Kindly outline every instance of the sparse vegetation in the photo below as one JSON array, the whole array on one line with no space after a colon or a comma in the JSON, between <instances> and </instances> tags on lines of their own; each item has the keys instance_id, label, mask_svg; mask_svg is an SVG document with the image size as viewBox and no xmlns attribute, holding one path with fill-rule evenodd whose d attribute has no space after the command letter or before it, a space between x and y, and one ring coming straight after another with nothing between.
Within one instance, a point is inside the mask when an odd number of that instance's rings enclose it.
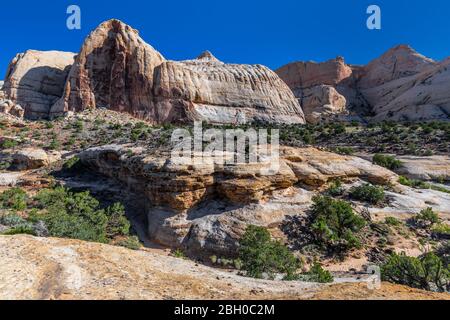
<instances>
[{"instance_id":1,"label":"sparse vegetation","mask_svg":"<svg viewBox=\"0 0 450 320\"><path fill-rule=\"evenodd\" d=\"M324 269L323 268L320 263L316 261L311 268L308 273L303 274L298 278L305 281L321 283L331 283L335 280L334 279L333 275L328 271Z\"/></svg>"},{"instance_id":2,"label":"sparse vegetation","mask_svg":"<svg viewBox=\"0 0 450 320\"><path fill-rule=\"evenodd\" d=\"M23 189L17 188L12 188L7 190L0 194L0 207L6 209L10 209L16 211L22 211L26 209L27 207L27 201L28 197L26 193Z\"/></svg>"},{"instance_id":3,"label":"sparse vegetation","mask_svg":"<svg viewBox=\"0 0 450 320\"><path fill-rule=\"evenodd\" d=\"M355 200L364 201L375 205L379 204L385 200L385 194L383 188L378 186L374 186L370 184L365 184L360 186L354 187L350 190L350 194L351 198Z\"/></svg>"},{"instance_id":4,"label":"sparse vegetation","mask_svg":"<svg viewBox=\"0 0 450 320\"><path fill-rule=\"evenodd\" d=\"M373 158L373 163L391 170L399 169L402 165L401 161L396 159L392 156L380 154L376 154Z\"/></svg>"},{"instance_id":5,"label":"sparse vegetation","mask_svg":"<svg viewBox=\"0 0 450 320\"><path fill-rule=\"evenodd\" d=\"M321 245L333 251L338 251L347 250L360 247L361 243L356 234L366 225L364 219L353 212L351 205L347 202L340 200L335 200L329 197L323 196L313 198L314 204L311 211L311 221L310 228L316 242Z\"/></svg>"},{"instance_id":6,"label":"sparse vegetation","mask_svg":"<svg viewBox=\"0 0 450 320\"><path fill-rule=\"evenodd\" d=\"M438 291L443 292L449 289L450 283L450 271L441 258L432 252L428 252L417 258L408 256L404 254L392 254L381 268L382 280L409 286L415 288L431 291Z\"/></svg>"},{"instance_id":7,"label":"sparse vegetation","mask_svg":"<svg viewBox=\"0 0 450 320\"><path fill-rule=\"evenodd\" d=\"M273 279L277 273L282 274L287 279L292 279L296 271L299 267L299 262L288 249L288 248L278 241L272 240L270 234L265 228L254 226L249 226L240 241L239 253L239 257L242 262L242 268L245 272L247 276L258 278L267 277Z\"/></svg>"},{"instance_id":8,"label":"sparse vegetation","mask_svg":"<svg viewBox=\"0 0 450 320\"><path fill-rule=\"evenodd\" d=\"M396 218L394 217L386 217L385 219L385 223L388 225L394 226L398 226L402 224L402 222Z\"/></svg>"}]
</instances>

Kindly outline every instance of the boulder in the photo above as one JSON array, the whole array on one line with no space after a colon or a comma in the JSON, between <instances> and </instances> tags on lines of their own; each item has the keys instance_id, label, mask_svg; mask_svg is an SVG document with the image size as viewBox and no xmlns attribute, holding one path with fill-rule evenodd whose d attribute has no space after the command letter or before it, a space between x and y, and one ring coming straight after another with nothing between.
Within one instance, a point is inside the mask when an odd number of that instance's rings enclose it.
<instances>
[{"instance_id":1,"label":"boulder","mask_svg":"<svg viewBox=\"0 0 450 320\"><path fill-rule=\"evenodd\" d=\"M264 66L228 64L219 61L209 52L202 53L197 59L179 62L168 61L158 52L140 38L138 31L117 20L111 20L101 24L86 40L69 74L63 97L52 106L51 116L62 115L69 111L79 111L91 108L104 108L127 113L154 123L205 121L217 123L235 123L257 121L304 123L304 118L301 107L288 87L276 74Z\"/></svg>"},{"instance_id":2,"label":"boulder","mask_svg":"<svg viewBox=\"0 0 450 320\"><path fill-rule=\"evenodd\" d=\"M41 51L29 50L24 53L19 54L10 62L7 72L3 89L6 98L19 105L24 109L26 117L30 119L47 118L49 115L50 108L62 95L65 82L68 72L74 60L74 53L55 51Z\"/></svg>"}]
</instances>

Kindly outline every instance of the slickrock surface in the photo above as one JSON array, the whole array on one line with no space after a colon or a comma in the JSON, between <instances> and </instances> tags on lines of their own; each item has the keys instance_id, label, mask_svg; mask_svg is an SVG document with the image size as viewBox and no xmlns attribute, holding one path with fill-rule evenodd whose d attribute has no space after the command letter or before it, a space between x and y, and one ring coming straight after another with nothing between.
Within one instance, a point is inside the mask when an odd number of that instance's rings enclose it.
<instances>
[{"instance_id":1,"label":"slickrock surface","mask_svg":"<svg viewBox=\"0 0 450 320\"><path fill-rule=\"evenodd\" d=\"M100 244L71 240L47 238L37 238L29 236L0 236L0 299L96 299L112 299L116 300L131 299L261 299L422 299L450 299L450 295L422 291L401 286L383 283L380 289L370 290L365 283L342 283L331 285L322 285L300 282L267 281L241 277L233 273L206 267L187 260L179 259L154 251L133 251L123 248Z\"/></svg>"},{"instance_id":2,"label":"slickrock surface","mask_svg":"<svg viewBox=\"0 0 450 320\"><path fill-rule=\"evenodd\" d=\"M158 52L140 38L137 31L117 20L110 20L100 25L86 40L69 75L63 98L52 107L51 116L57 116L69 111L80 111L89 108L104 108L129 113L139 118L148 120L155 123L176 122L190 122L194 120L204 120L216 123L235 123L259 120L273 122L304 123L304 117L300 106L291 91L277 75L266 67L258 65L242 65L226 64L219 61L208 52L204 53L194 60L178 62L168 61Z\"/></svg>"},{"instance_id":3,"label":"slickrock surface","mask_svg":"<svg viewBox=\"0 0 450 320\"><path fill-rule=\"evenodd\" d=\"M282 67L275 72L287 83L301 103L308 121L313 122L332 119L334 115L344 114L349 112L364 116L373 116L374 121L392 120L397 121L449 120L450 111L449 78L449 59L439 63L421 55L408 46L401 45L391 49L364 67L347 65L341 57L323 63L301 62L294 62ZM334 94L334 99L324 99L321 90L314 90L318 86L332 86L346 101L344 111L342 107L342 98Z\"/></svg>"},{"instance_id":4,"label":"slickrock surface","mask_svg":"<svg viewBox=\"0 0 450 320\"><path fill-rule=\"evenodd\" d=\"M73 63L75 54L73 53L57 51L41 51L29 50L24 53L18 54L11 62L8 68L3 88L6 98L19 105L24 109L26 118L35 119L49 116L50 107L62 96L66 78L70 68Z\"/></svg>"},{"instance_id":5,"label":"slickrock surface","mask_svg":"<svg viewBox=\"0 0 450 320\"><path fill-rule=\"evenodd\" d=\"M398 173L406 176L411 179L428 180L435 180L450 181L450 157L447 155L440 156L421 157L415 156L400 156L396 157L402 162L402 167L397 170Z\"/></svg>"}]
</instances>

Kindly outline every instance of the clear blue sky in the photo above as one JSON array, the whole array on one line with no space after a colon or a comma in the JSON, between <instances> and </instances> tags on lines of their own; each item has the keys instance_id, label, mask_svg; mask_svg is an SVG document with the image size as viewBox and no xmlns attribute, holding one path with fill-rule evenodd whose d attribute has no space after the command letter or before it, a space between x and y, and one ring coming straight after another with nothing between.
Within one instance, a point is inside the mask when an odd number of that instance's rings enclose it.
<instances>
[{"instance_id":1,"label":"clear blue sky","mask_svg":"<svg viewBox=\"0 0 450 320\"><path fill-rule=\"evenodd\" d=\"M240 63L259 63L275 68L292 61L301 60L323 61L341 55L350 63L363 64L378 56L394 45L406 43L427 56L439 60L450 55L450 1L446 0L338 0L313 0L309 1L295 0L186 0L182 1L124 0L88 0L23 1L2 1L0 37L2 45L0 52L0 80L5 73L8 62L17 53L28 49L78 51L86 35L102 21L112 18L118 18L139 30L143 38L169 59L179 60L195 57L204 50L209 49L222 61ZM66 7L71 4L80 5L82 12L82 31L69 31L66 27ZM382 31L369 31L366 27L366 8L371 4L378 4L382 10Z\"/></svg>"}]
</instances>

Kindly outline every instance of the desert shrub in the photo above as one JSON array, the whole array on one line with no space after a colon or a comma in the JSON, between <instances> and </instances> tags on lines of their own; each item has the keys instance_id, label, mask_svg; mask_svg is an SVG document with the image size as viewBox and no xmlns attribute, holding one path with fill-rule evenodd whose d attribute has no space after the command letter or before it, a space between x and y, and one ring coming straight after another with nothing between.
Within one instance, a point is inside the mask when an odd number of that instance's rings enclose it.
<instances>
[{"instance_id":1,"label":"desert shrub","mask_svg":"<svg viewBox=\"0 0 450 320\"><path fill-rule=\"evenodd\" d=\"M239 258L242 262L242 268L248 276L256 278L262 278L266 275L273 279L276 273L283 274L287 279L293 277L299 266L299 262L286 246L279 242L272 240L269 232L264 228L256 226L248 226L245 233L239 241Z\"/></svg>"},{"instance_id":2,"label":"desert shrub","mask_svg":"<svg viewBox=\"0 0 450 320\"><path fill-rule=\"evenodd\" d=\"M375 154L373 158L373 163L380 166L393 170L400 168L402 165L401 161L400 161L396 159L392 156L379 154Z\"/></svg>"},{"instance_id":3,"label":"desert shrub","mask_svg":"<svg viewBox=\"0 0 450 320\"><path fill-rule=\"evenodd\" d=\"M335 200L329 197L323 196L313 198L314 204L311 211L310 224L310 228L316 242L321 245L333 250L337 249L342 250L347 250L353 248L357 248L362 245L356 235L365 225L365 220L361 217L355 214L351 206L347 201Z\"/></svg>"},{"instance_id":4,"label":"desert shrub","mask_svg":"<svg viewBox=\"0 0 450 320\"><path fill-rule=\"evenodd\" d=\"M435 254L430 252L423 255L417 258L407 256L404 254L392 254L382 266L381 269L382 280L409 286L414 288L437 291L444 291L448 288L450 279L450 270L444 266L444 264L441 258Z\"/></svg>"},{"instance_id":5,"label":"desert shrub","mask_svg":"<svg viewBox=\"0 0 450 320\"><path fill-rule=\"evenodd\" d=\"M53 138L47 148L50 150L57 150L61 148L61 144L58 139L54 138Z\"/></svg>"},{"instance_id":6,"label":"desert shrub","mask_svg":"<svg viewBox=\"0 0 450 320\"><path fill-rule=\"evenodd\" d=\"M344 192L344 190L342 186L342 182L338 179L337 179L333 181L332 181L328 189L327 188L327 193L331 196L339 196L343 194Z\"/></svg>"},{"instance_id":7,"label":"desert shrub","mask_svg":"<svg viewBox=\"0 0 450 320\"><path fill-rule=\"evenodd\" d=\"M138 250L141 248L141 244L137 236L129 236L124 239L117 242L117 245L120 246L127 248L131 250Z\"/></svg>"},{"instance_id":8,"label":"desert shrub","mask_svg":"<svg viewBox=\"0 0 450 320\"><path fill-rule=\"evenodd\" d=\"M25 191L19 188L12 188L7 190L0 194L0 207L5 209L9 209L17 211L22 211L26 209L27 207L27 199L28 199L27 195Z\"/></svg>"},{"instance_id":9,"label":"desert shrub","mask_svg":"<svg viewBox=\"0 0 450 320\"><path fill-rule=\"evenodd\" d=\"M419 189L430 189L441 192L446 193L450 193L450 190L442 186L436 185L431 184L420 180L410 179L407 178L403 176L400 176L398 180L400 184L414 188Z\"/></svg>"},{"instance_id":10,"label":"desert shrub","mask_svg":"<svg viewBox=\"0 0 450 320\"><path fill-rule=\"evenodd\" d=\"M385 197L385 194L383 188L381 187L374 186L370 184L365 184L360 186L354 187L350 190L350 195L352 199L356 200L363 201L373 204L378 204L383 201L384 201Z\"/></svg>"},{"instance_id":11,"label":"desert shrub","mask_svg":"<svg viewBox=\"0 0 450 320\"><path fill-rule=\"evenodd\" d=\"M186 259L187 257L184 251L178 248L178 249L172 251L171 254L174 257L181 259Z\"/></svg>"},{"instance_id":12,"label":"desert shrub","mask_svg":"<svg viewBox=\"0 0 450 320\"><path fill-rule=\"evenodd\" d=\"M117 236L124 236L129 234L130 228L130 224L128 220L125 215L125 209L123 205L119 203L116 203L106 209L106 214L108 218L108 221L106 229L107 236L110 238Z\"/></svg>"},{"instance_id":13,"label":"desert shrub","mask_svg":"<svg viewBox=\"0 0 450 320\"><path fill-rule=\"evenodd\" d=\"M396 218L394 217L386 217L385 219L385 223L392 226L398 226L402 224L402 222Z\"/></svg>"},{"instance_id":14,"label":"desert shrub","mask_svg":"<svg viewBox=\"0 0 450 320\"><path fill-rule=\"evenodd\" d=\"M0 218L0 225L5 225L3 226L11 227L2 233L4 235L27 234L35 235L33 224L32 224L28 222L24 219L16 214L12 213L8 213L10 214L1 215Z\"/></svg>"},{"instance_id":15,"label":"desert shrub","mask_svg":"<svg viewBox=\"0 0 450 320\"><path fill-rule=\"evenodd\" d=\"M306 280L311 282L324 283L331 283L335 280L334 279L333 275L328 271L322 268L322 267L319 262L315 262L311 268L308 273L304 274L306 277L302 277L304 278L301 280Z\"/></svg>"},{"instance_id":16,"label":"desert shrub","mask_svg":"<svg viewBox=\"0 0 450 320\"><path fill-rule=\"evenodd\" d=\"M434 212L432 208L423 209L420 213L413 217L413 220L415 224L423 228L429 228L436 224L440 222L440 220L439 215L435 212Z\"/></svg>"},{"instance_id":17,"label":"desert shrub","mask_svg":"<svg viewBox=\"0 0 450 320\"><path fill-rule=\"evenodd\" d=\"M8 149L16 147L19 143L18 141L11 139L5 139L1 144L1 148L4 149Z\"/></svg>"}]
</instances>

